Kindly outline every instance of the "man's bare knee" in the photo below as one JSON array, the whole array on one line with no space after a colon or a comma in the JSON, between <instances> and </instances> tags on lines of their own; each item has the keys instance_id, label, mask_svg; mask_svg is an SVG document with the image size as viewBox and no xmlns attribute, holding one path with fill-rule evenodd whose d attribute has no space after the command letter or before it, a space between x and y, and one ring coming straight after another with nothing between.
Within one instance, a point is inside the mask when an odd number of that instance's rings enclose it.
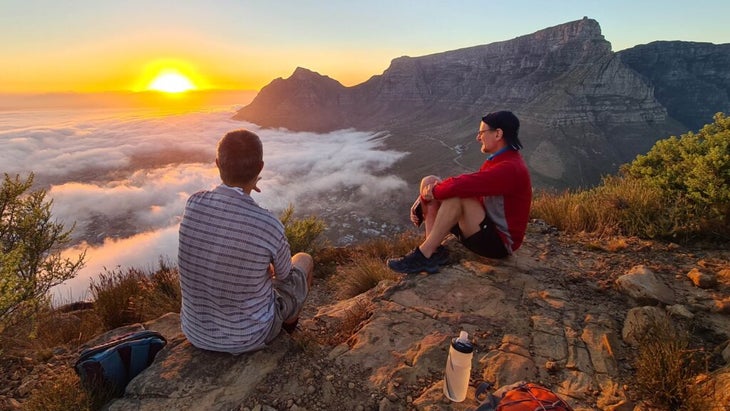
<instances>
[{"instance_id":1,"label":"man's bare knee","mask_svg":"<svg viewBox=\"0 0 730 411\"><path fill-rule=\"evenodd\" d=\"M314 264L313 259L310 254L305 253L301 252L292 256L292 264L299 269L304 272L307 276L307 283L310 289L313 281L313 272Z\"/></svg>"},{"instance_id":2,"label":"man's bare knee","mask_svg":"<svg viewBox=\"0 0 730 411\"><path fill-rule=\"evenodd\" d=\"M306 273L309 273L313 271L313 265L314 267L313 259L310 255L306 253L301 252L296 254L292 257L292 264L294 265Z\"/></svg>"},{"instance_id":3,"label":"man's bare knee","mask_svg":"<svg viewBox=\"0 0 730 411\"><path fill-rule=\"evenodd\" d=\"M441 178L437 176L433 175L428 175L430 176L423 177L421 181L420 186L423 187L426 185L430 184L434 184L441 181Z\"/></svg>"}]
</instances>

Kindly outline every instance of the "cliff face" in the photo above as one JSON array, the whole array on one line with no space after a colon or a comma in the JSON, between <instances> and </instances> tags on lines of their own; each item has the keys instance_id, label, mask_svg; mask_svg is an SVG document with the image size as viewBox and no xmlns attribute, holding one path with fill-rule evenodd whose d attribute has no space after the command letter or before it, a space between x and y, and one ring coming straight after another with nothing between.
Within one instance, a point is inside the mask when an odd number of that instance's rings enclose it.
<instances>
[{"instance_id":1,"label":"cliff face","mask_svg":"<svg viewBox=\"0 0 730 411\"><path fill-rule=\"evenodd\" d=\"M513 110L522 121L521 135L525 155L537 186L570 187L591 185L599 182L601 176L615 171L618 166L645 152L659 139L688 130L687 119L670 117L660 82L652 83L642 71L626 63L634 55L613 53L609 42L604 39L598 21L584 19L549 28L511 40L418 57L401 57L394 59L386 71L357 86L345 87L326 77L299 68L288 80L277 79L264 89L250 105L240 110L235 117L269 127L277 126L297 130L326 131L352 127L375 131L386 130L391 133L388 143L391 147L412 152L395 171L414 181L425 172L445 175L476 169L483 159L473 139L482 115L493 110ZM694 106L704 106L699 92ZM722 105L728 108L726 91ZM688 69L686 77L696 72Z\"/></svg>"},{"instance_id":2,"label":"cliff face","mask_svg":"<svg viewBox=\"0 0 730 411\"><path fill-rule=\"evenodd\" d=\"M687 128L695 130L712 121L713 114L720 111L727 111L730 103L730 44L717 45L706 43L671 41L659 41L625 50L617 53L624 63L642 75L655 90L655 96L667 109L670 116L682 122Z\"/></svg>"}]
</instances>

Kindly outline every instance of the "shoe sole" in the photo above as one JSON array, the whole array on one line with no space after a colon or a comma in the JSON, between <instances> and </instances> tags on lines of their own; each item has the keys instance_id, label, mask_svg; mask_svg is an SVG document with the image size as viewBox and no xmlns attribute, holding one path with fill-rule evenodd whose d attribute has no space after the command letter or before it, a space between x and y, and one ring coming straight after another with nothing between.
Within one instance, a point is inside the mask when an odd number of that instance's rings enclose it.
<instances>
[{"instance_id":1,"label":"shoe sole","mask_svg":"<svg viewBox=\"0 0 730 411\"><path fill-rule=\"evenodd\" d=\"M392 267L388 263L388 268L395 272L403 274L417 274L423 272L425 272L429 274L434 274L439 272L439 267L427 268L422 269L417 271L401 271L396 269Z\"/></svg>"}]
</instances>

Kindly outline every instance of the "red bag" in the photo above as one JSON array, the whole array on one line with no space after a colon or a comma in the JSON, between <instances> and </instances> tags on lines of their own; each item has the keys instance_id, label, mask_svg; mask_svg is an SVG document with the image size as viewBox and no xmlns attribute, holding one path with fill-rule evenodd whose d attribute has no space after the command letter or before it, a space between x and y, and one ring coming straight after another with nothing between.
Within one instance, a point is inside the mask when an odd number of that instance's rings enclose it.
<instances>
[{"instance_id":1,"label":"red bag","mask_svg":"<svg viewBox=\"0 0 730 411\"><path fill-rule=\"evenodd\" d=\"M481 401L476 411L573 411L570 405L559 397L549 389L538 384L522 382L501 388L495 395L487 393L492 387L491 383L483 382L477 386L476 395L477 401ZM498 392L502 392L501 397Z\"/></svg>"},{"instance_id":2,"label":"red bag","mask_svg":"<svg viewBox=\"0 0 730 411\"><path fill-rule=\"evenodd\" d=\"M496 411L529 411L544 410L567 411L574 411L568 404L549 389L540 385L532 383L524 383L504 393L497 406Z\"/></svg>"}]
</instances>

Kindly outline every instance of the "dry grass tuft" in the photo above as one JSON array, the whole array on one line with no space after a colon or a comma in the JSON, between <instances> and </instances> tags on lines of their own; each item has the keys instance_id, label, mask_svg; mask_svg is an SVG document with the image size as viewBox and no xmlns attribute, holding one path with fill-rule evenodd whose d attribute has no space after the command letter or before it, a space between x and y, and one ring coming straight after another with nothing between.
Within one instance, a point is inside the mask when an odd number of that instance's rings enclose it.
<instances>
[{"instance_id":1,"label":"dry grass tuft","mask_svg":"<svg viewBox=\"0 0 730 411\"><path fill-rule=\"evenodd\" d=\"M654 325L646 334L642 340L639 350L634 362L637 394L646 402L655 407L663 409L695 411L710 409L707 403L711 386L706 384L697 384L697 378L702 372L706 372L708 355L704 351L689 349L689 338L686 332L678 332Z\"/></svg>"},{"instance_id":2,"label":"dry grass tuft","mask_svg":"<svg viewBox=\"0 0 730 411\"><path fill-rule=\"evenodd\" d=\"M575 233L584 232L596 234L602 236L622 235L649 238L668 236L677 225L670 215L663 211L665 199L660 191L647 183L640 180L611 177L605 179L601 185L589 190L557 194L553 193L541 193L533 199L531 215L535 218L542 219L561 230Z\"/></svg>"},{"instance_id":3,"label":"dry grass tuft","mask_svg":"<svg viewBox=\"0 0 730 411\"><path fill-rule=\"evenodd\" d=\"M341 267L338 274L332 278L333 284L337 294L340 298L345 299L353 297L374 288L381 280L397 280L402 277L388 268L382 260L371 256L365 256L355 260L346 266Z\"/></svg>"},{"instance_id":4,"label":"dry grass tuft","mask_svg":"<svg viewBox=\"0 0 730 411\"><path fill-rule=\"evenodd\" d=\"M76 410L81 411L98 409L109 399L92 399L86 391L81 387L79 379L72 369L66 368L60 373L50 378L35 391L28 398L22 405L22 410L45 411L59 411Z\"/></svg>"},{"instance_id":5,"label":"dry grass tuft","mask_svg":"<svg viewBox=\"0 0 730 411\"><path fill-rule=\"evenodd\" d=\"M181 294L179 283L179 275L177 269L161 260L159 270L152 273L133 268L129 269L125 272L119 270L107 271L91 282L90 289L95 302L95 308L107 330L125 325L150 320L169 312L180 312Z\"/></svg>"}]
</instances>

